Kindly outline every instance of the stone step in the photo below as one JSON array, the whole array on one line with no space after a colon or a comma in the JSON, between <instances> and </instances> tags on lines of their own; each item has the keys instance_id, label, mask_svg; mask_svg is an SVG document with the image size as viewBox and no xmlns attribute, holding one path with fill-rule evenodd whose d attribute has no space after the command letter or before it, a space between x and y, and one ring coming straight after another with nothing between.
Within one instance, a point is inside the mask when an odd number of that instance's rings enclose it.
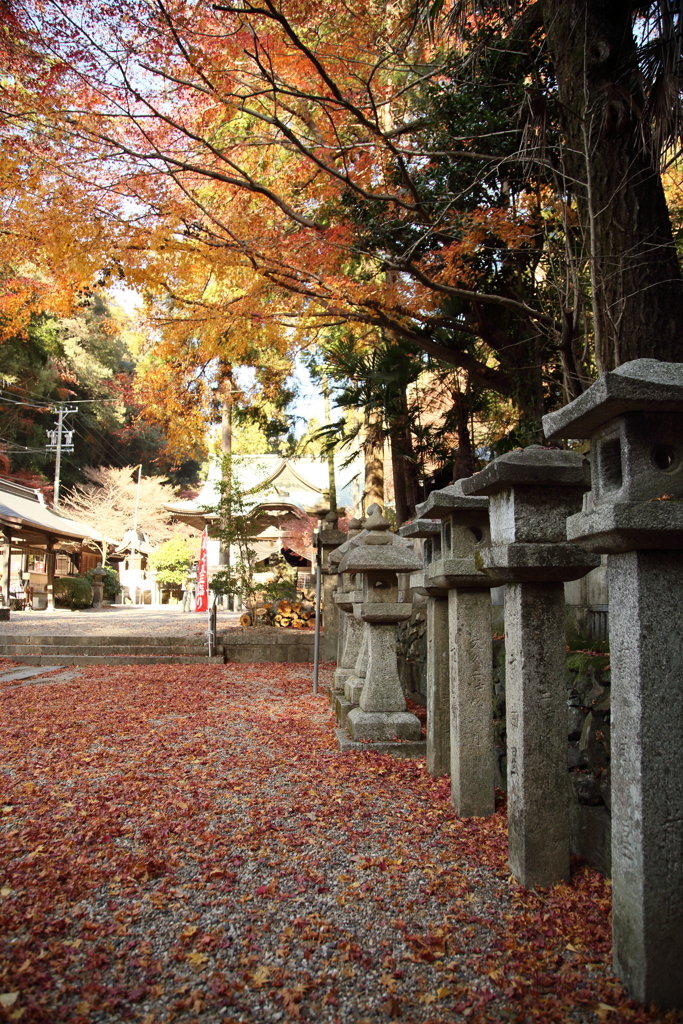
<instances>
[{"instance_id":1,"label":"stone step","mask_svg":"<svg viewBox=\"0 0 683 1024\"><path fill-rule=\"evenodd\" d=\"M241 633L217 633L217 643L226 646L305 646L313 648L315 639L314 633L310 631L293 630L289 632L283 630L275 629L271 632L254 631L253 633L246 629Z\"/></svg>"},{"instance_id":2,"label":"stone step","mask_svg":"<svg viewBox=\"0 0 683 1024\"><path fill-rule=\"evenodd\" d=\"M56 655L52 653L15 656L13 660L19 664L36 665L72 665L76 666L101 665L123 666L132 665L163 664L202 664L220 665L225 663L222 655L210 658L206 656L182 656L168 655L130 656L123 653L118 656Z\"/></svg>"},{"instance_id":3,"label":"stone step","mask_svg":"<svg viewBox=\"0 0 683 1024\"><path fill-rule=\"evenodd\" d=\"M106 656L198 657L208 653L208 645L170 645L165 649L158 645L153 646L134 643L123 645L104 644L88 646L65 643L57 645L15 644L0 643L0 656L12 658L34 655L47 656L63 656L72 655L93 657ZM223 657L223 647L216 647L216 653Z\"/></svg>"},{"instance_id":4,"label":"stone step","mask_svg":"<svg viewBox=\"0 0 683 1024\"><path fill-rule=\"evenodd\" d=\"M0 638L0 646L9 644L45 647L60 646L118 646L127 647L132 644L147 647L203 646L206 642L206 634L195 636L164 636L128 634L124 635L89 634L79 635L61 635L13 634L1 633Z\"/></svg>"}]
</instances>

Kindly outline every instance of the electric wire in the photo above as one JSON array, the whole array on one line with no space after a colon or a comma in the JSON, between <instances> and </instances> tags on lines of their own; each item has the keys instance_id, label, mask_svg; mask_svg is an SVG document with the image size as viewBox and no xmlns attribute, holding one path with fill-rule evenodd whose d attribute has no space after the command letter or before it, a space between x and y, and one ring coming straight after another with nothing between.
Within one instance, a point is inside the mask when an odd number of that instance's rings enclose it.
<instances>
[{"instance_id":1,"label":"electric wire","mask_svg":"<svg viewBox=\"0 0 683 1024\"><path fill-rule=\"evenodd\" d=\"M10 447L6 450L13 454L34 453L46 455L48 453L43 449L34 448L27 446L19 445L18 443L2 437L0 437L0 443L1 443Z\"/></svg>"}]
</instances>

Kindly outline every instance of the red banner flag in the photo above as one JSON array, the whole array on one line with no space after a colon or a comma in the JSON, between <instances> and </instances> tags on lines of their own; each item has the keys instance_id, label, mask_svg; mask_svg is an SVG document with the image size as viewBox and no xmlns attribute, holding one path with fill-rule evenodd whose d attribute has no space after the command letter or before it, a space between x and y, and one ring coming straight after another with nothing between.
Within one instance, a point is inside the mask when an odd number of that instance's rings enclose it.
<instances>
[{"instance_id":1,"label":"red banner flag","mask_svg":"<svg viewBox=\"0 0 683 1024\"><path fill-rule=\"evenodd\" d=\"M208 554L207 550L208 540L208 529L205 527L202 537L197 581L195 611L198 612L204 612L208 611L209 596L208 589Z\"/></svg>"}]
</instances>

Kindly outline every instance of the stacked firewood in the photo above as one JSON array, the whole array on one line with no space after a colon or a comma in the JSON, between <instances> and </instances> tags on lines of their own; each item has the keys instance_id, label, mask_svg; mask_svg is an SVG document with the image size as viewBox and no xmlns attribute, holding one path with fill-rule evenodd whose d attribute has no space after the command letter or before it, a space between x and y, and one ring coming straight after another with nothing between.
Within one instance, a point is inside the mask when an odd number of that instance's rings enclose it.
<instances>
[{"instance_id":1,"label":"stacked firewood","mask_svg":"<svg viewBox=\"0 0 683 1024\"><path fill-rule=\"evenodd\" d=\"M261 625L270 625L282 628L311 629L315 627L315 591L303 589L297 592L295 600L281 599L271 603L258 601L254 609L255 621L252 621L252 613L244 612L239 619L242 626Z\"/></svg>"}]
</instances>

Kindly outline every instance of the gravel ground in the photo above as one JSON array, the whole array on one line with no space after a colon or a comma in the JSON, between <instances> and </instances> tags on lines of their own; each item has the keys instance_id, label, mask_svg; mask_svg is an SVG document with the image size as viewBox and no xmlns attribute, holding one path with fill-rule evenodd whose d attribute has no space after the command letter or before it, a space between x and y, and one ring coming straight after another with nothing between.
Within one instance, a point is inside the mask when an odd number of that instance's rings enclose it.
<instances>
[{"instance_id":1,"label":"gravel ground","mask_svg":"<svg viewBox=\"0 0 683 1024\"><path fill-rule=\"evenodd\" d=\"M489 820L457 820L448 801L448 780L431 780L422 761L402 761L369 753L337 754L325 695L311 695L310 666L262 664L71 669L63 676L1 682L0 943L0 1018L40 1024L69 1024L311 1021L339 1024L366 1024L394 1019L423 1024L468 1021L683 1021L683 1014L650 1014L628 1001L609 967L609 885L594 871L576 865L571 884L527 894L507 876L505 807Z\"/></svg>"},{"instance_id":2,"label":"gravel ground","mask_svg":"<svg viewBox=\"0 0 683 1024\"><path fill-rule=\"evenodd\" d=\"M117 606L113 605L98 609L87 609L79 611L57 608L53 611L12 611L10 621L0 622L0 643L4 634L69 636L90 634L97 635L137 635L180 636L184 634L195 636L206 633L207 617L202 613L184 613L176 606ZM218 628L222 630L237 626L240 612L218 611Z\"/></svg>"}]
</instances>

